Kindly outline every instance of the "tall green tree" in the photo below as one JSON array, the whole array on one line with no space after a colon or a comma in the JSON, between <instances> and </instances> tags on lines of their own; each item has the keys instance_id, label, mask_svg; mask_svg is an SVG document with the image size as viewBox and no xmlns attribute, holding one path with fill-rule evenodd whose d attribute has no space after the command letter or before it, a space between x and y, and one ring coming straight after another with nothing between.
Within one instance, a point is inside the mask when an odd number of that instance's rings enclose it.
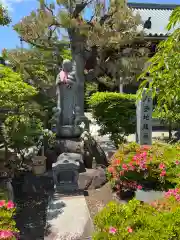
<instances>
[{"instance_id":1,"label":"tall green tree","mask_svg":"<svg viewBox=\"0 0 180 240\"><path fill-rule=\"evenodd\" d=\"M170 17L169 22L167 26L167 30L171 30L172 34L165 40L159 44L157 53L149 61L149 66L140 77L145 79L140 86L139 93L140 97L144 87L147 87L147 90L151 89L154 97L156 98L157 104L155 111L155 115L169 126L169 138L171 139L172 135L172 131L174 127L179 127L180 116L179 112L180 108L180 53L180 29L178 26L180 22L180 7L177 7L172 13ZM149 72L151 77L146 78L146 73Z\"/></svg>"},{"instance_id":2,"label":"tall green tree","mask_svg":"<svg viewBox=\"0 0 180 240\"><path fill-rule=\"evenodd\" d=\"M159 44L157 52L149 61L149 66L140 77L146 79L142 83L140 87L139 93L140 95L144 87L150 88L153 92L153 96L156 96L157 102L160 107L164 106L165 109L170 107L172 103L172 105L176 104L180 99L180 67L179 69L180 61L180 28L176 26L180 23L180 7L177 7L173 12L169 19L169 23L166 30L172 30L173 32L167 39L163 41ZM151 77L146 78L146 73L149 72ZM151 79L151 81L148 80Z\"/></svg>"},{"instance_id":3,"label":"tall green tree","mask_svg":"<svg viewBox=\"0 0 180 240\"><path fill-rule=\"evenodd\" d=\"M129 49L123 52L123 48L127 48L127 44L130 44L138 38L140 33L137 31L137 27L140 21L140 16L134 16L131 10L127 6L126 1L122 0L111 0L107 10L103 15L102 12L103 4L99 3L99 1L93 0L78 1L72 0L67 1L61 0L57 0L55 5L53 4L47 4L42 0L39 8L28 16L23 18L21 22L15 25L14 28L20 35L22 39L32 45L41 49L49 50L53 51L58 49L62 49L63 46L67 46L67 42L58 41L63 35L67 35L70 45L72 60L76 67L77 72L76 76L79 83L79 91L81 87L83 89L79 92L83 93L84 83L85 80L91 81L101 75L108 74L118 79L128 66L128 59L133 56L135 59L138 54L141 54L138 49ZM93 15L89 21L84 18L84 12L90 6ZM81 96L80 107L82 104L83 95ZM138 64L135 60L133 64ZM125 69L121 69L123 65Z\"/></svg>"}]
</instances>

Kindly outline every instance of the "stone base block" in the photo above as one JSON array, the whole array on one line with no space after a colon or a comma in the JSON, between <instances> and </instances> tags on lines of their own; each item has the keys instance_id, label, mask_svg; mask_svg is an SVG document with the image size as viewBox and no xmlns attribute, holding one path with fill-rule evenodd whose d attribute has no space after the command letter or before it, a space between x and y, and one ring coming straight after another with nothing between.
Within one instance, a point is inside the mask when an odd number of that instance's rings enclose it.
<instances>
[{"instance_id":1,"label":"stone base block","mask_svg":"<svg viewBox=\"0 0 180 240\"><path fill-rule=\"evenodd\" d=\"M65 126L61 126L58 130L58 137L69 138L80 137L80 136L82 132L81 128L79 126L69 125L63 125Z\"/></svg>"},{"instance_id":2,"label":"stone base block","mask_svg":"<svg viewBox=\"0 0 180 240\"><path fill-rule=\"evenodd\" d=\"M66 183L62 184L56 185L56 189L55 187L56 192L60 193L71 192L77 191L79 189L78 184L73 184L71 183L67 184L69 183Z\"/></svg>"}]
</instances>

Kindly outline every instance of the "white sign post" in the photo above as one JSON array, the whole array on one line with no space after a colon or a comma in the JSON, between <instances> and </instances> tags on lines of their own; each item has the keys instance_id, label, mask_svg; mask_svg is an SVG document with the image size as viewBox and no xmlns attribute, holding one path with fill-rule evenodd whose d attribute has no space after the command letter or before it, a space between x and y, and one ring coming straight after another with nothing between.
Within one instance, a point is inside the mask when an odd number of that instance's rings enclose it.
<instances>
[{"instance_id":1,"label":"white sign post","mask_svg":"<svg viewBox=\"0 0 180 240\"><path fill-rule=\"evenodd\" d=\"M141 100L137 103L136 112L137 124L136 141L141 145L152 145L152 108L153 104L152 99L152 92L150 91L146 92L146 89L144 89Z\"/></svg>"}]
</instances>

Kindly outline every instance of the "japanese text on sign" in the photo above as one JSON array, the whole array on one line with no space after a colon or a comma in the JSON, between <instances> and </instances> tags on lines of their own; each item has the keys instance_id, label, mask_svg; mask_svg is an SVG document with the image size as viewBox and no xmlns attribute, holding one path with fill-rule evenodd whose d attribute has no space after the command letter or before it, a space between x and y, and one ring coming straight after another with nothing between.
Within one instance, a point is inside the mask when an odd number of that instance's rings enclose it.
<instances>
[{"instance_id":1,"label":"japanese text on sign","mask_svg":"<svg viewBox=\"0 0 180 240\"><path fill-rule=\"evenodd\" d=\"M152 143L152 103L151 92L146 93L146 90L144 90L142 99L139 102L137 106L137 142L142 145L151 145Z\"/></svg>"}]
</instances>

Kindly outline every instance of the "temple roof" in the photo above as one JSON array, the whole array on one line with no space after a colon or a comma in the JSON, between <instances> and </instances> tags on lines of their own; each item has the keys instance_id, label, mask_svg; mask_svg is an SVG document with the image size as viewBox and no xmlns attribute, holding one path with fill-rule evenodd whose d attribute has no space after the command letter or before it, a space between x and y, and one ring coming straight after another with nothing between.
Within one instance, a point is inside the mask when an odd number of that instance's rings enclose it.
<instances>
[{"instance_id":1,"label":"temple roof","mask_svg":"<svg viewBox=\"0 0 180 240\"><path fill-rule=\"evenodd\" d=\"M149 37L165 37L169 35L174 29L168 32L166 29L166 27L169 21L169 18L174 8L180 6L180 5L170 4L161 4L143 3L128 3L128 6L133 9L135 13L139 13L141 17L142 22L143 22L140 27L144 27L144 30L145 34ZM180 27L180 25L179 25L175 27L175 29L179 27ZM146 29L144 26L144 24L148 27ZM150 18L149 20L148 22L148 18Z\"/></svg>"}]
</instances>

